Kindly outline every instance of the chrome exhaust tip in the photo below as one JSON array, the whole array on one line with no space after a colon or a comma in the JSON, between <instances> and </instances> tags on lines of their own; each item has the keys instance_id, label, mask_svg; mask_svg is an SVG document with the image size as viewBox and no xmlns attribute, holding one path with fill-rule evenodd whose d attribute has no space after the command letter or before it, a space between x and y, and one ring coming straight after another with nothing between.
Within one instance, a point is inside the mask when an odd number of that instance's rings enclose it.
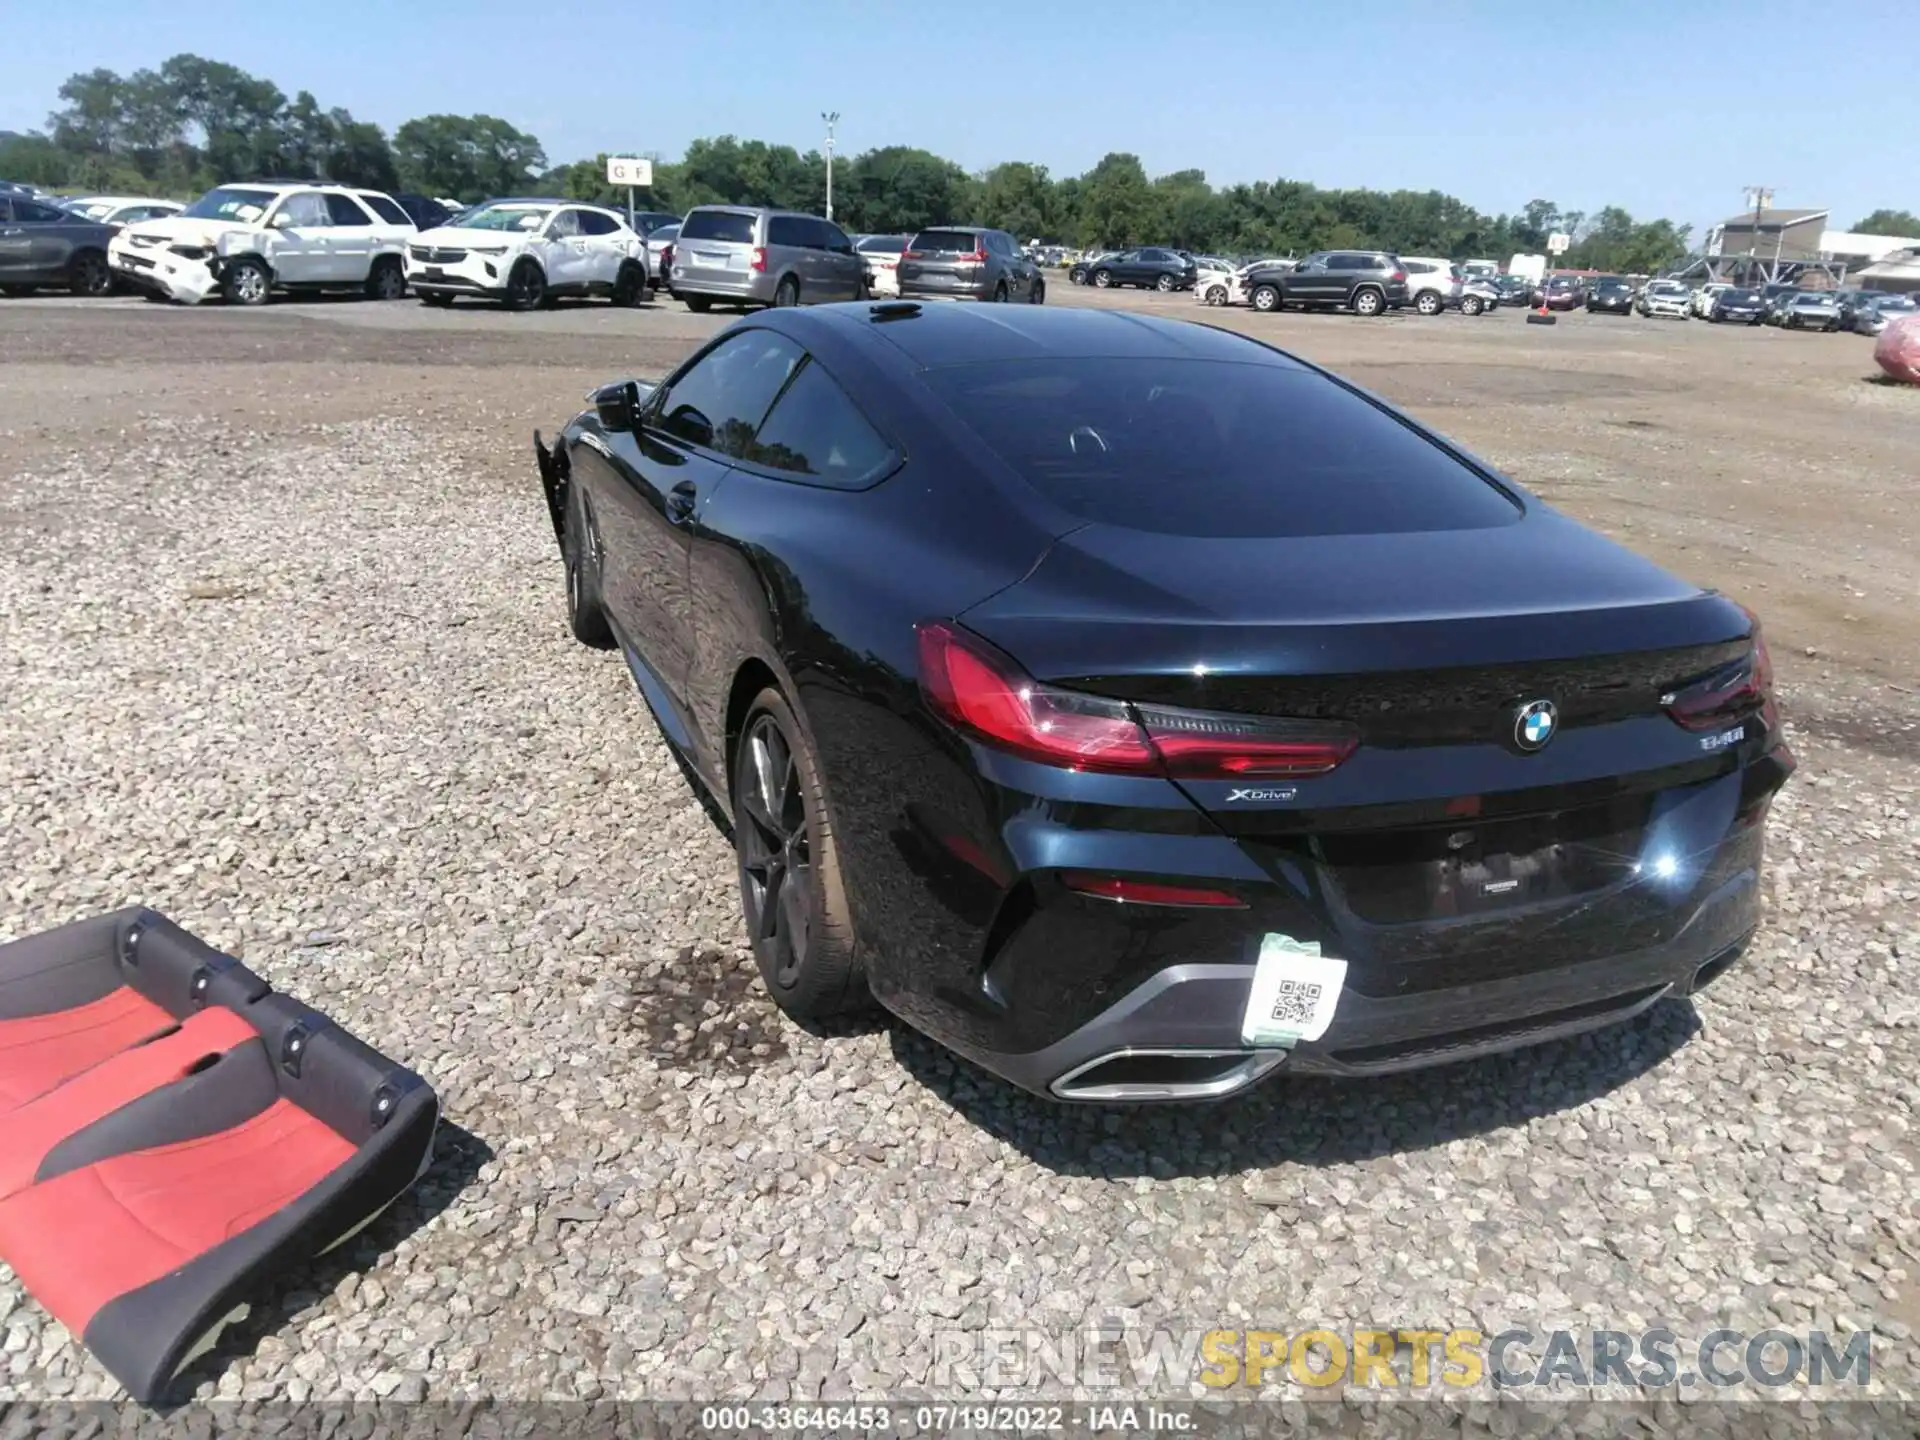
<instances>
[{"instance_id":1,"label":"chrome exhaust tip","mask_svg":"<svg viewBox=\"0 0 1920 1440\"><path fill-rule=\"evenodd\" d=\"M1055 1098L1082 1102L1115 1103L1218 1100L1253 1085L1285 1061L1287 1050L1149 1049L1125 1048L1105 1053L1066 1072L1049 1086Z\"/></svg>"}]
</instances>

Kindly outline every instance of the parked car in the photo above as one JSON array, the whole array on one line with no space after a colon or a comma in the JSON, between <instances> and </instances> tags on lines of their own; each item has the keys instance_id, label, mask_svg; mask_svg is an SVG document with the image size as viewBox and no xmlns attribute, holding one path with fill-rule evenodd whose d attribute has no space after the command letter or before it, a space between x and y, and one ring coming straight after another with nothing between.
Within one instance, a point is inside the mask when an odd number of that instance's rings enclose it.
<instances>
[{"instance_id":1,"label":"parked car","mask_svg":"<svg viewBox=\"0 0 1920 1440\"><path fill-rule=\"evenodd\" d=\"M606 207L542 198L508 198L488 202L457 217L458 223L416 235L407 247L406 278L425 304L446 307L462 296L497 301L514 310L527 310L563 297L605 296L616 306L638 305L650 294L646 242L626 224L624 216Z\"/></svg>"},{"instance_id":2,"label":"parked car","mask_svg":"<svg viewBox=\"0 0 1920 1440\"><path fill-rule=\"evenodd\" d=\"M1491 279L1481 274L1462 275L1460 293L1456 303L1462 313L1469 316L1476 316L1498 308L1502 301L1501 292Z\"/></svg>"},{"instance_id":3,"label":"parked car","mask_svg":"<svg viewBox=\"0 0 1920 1440\"><path fill-rule=\"evenodd\" d=\"M379 299L397 299L406 293L405 248L419 233L404 211L385 193L316 182L255 182L217 187L173 217L124 226L107 248L114 275L156 297L198 303L217 291L233 304L261 305L276 291L354 290Z\"/></svg>"},{"instance_id":4,"label":"parked car","mask_svg":"<svg viewBox=\"0 0 1920 1440\"><path fill-rule=\"evenodd\" d=\"M1727 282L1710 282L1694 288L1690 300L1690 310L1693 315L1705 319L1710 316L1714 301L1721 292L1735 287Z\"/></svg>"},{"instance_id":5,"label":"parked car","mask_svg":"<svg viewBox=\"0 0 1920 1440\"><path fill-rule=\"evenodd\" d=\"M1526 307L1537 303L1538 288L1532 280L1526 276L1509 274L1497 277L1494 282L1498 289L1504 304Z\"/></svg>"},{"instance_id":6,"label":"parked car","mask_svg":"<svg viewBox=\"0 0 1920 1440\"><path fill-rule=\"evenodd\" d=\"M1781 308L1779 325L1784 329L1814 329L1830 332L1841 328L1840 309L1832 292L1802 291L1787 300Z\"/></svg>"},{"instance_id":7,"label":"parked car","mask_svg":"<svg viewBox=\"0 0 1920 1440\"><path fill-rule=\"evenodd\" d=\"M1852 329L1857 333L1873 336L1880 335L1891 321L1914 313L1920 306L1912 296L1901 294L1879 294L1855 307Z\"/></svg>"},{"instance_id":8,"label":"parked car","mask_svg":"<svg viewBox=\"0 0 1920 1440\"><path fill-rule=\"evenodd\" d=\"M1198 267L1192 260L1168 249L1157 247L1143 247L1103 256L1088 267L1088 283L1098 288L1130 286L1155 289L1164 292L1191 288L1197 279Z\"/></svg>"},{"instance_id":9,"label":"parked car","mask_svg":"<svg viewBox=\"0 0 1920 1440\"><path fill-rule=\"evenodd\" d=\"M1461 280L1452 261L1442 258L1401 256L1400 265L1407 275L1406 283L1412 307L1420 314L1433 315L1458 305L1462 295Z\"/></svg>"},{"instance_id":10,"label":"parked car","mask_svg":"<svg viewBox=\"0 0 1920 1440\"><path fill-rule=\"evenodd\" d=\"M643 237L650 239L658 231L666 227L681 225L683 217L671 212L636 211L631 218L630 228ZM609 207L625 216L625 211L616 206Z\"/></svg>"},{"instance_id":11,"label":"parked car","mask_svg":"<svg viewBox=\"0 0 1920 1440\"><path fill-rule=\"evenodd\" d=\"M1136 313L902 302L856 309L776 312L737 322L654 386L618 380L535 455L566 574L566 615L577 638L621 654L692 786L731 821L745 931L771 998L808 1022L874 1000L990 1072L1043 1095L1080 1101L1219 1099L1280 1071L1361 1078L1480 1056L1627 1020L1709 985L1741 956L1761 917L1765 817L1791 770L1759 624L1749 612L1589 530L1402 415L1306 363L1231 332Z\"/></svg>"},{"instance_id":12,"label":"parked car","mask_svg":"<svg viewBox=\"0 0 1920 1440\"><path fill-rule=\"evenodd\" d=\"M1691 289L1681 281L1660 279L1650 281L1640 295L1637 308L1643 316L1675 318L1683 320L1692 318Z\"/></svg>"},{"instance_id":13,"label":"parked car","mask_svg":"<svg viewBox=\"0 0 1920 1440\"><path fill-rule=\"evenodd\" d=\"M185 207L181 202L157 198L107 195L73 197L60 203L62 208L83 219L116 227L145 220L165 218L179 214Z\"/></svg>"},{"instance_id":14,"label":"parked car","mask_svg":"<svg viewBox=\"0 0 1920 1440\"><path fill-rule=\"evenodd\" d=\"M447 226L452 223L456 214L465 211L450 208L437 199L416 193L403 193L392 196L393 201L403 210L419 231L426 231Z\"/></svg>"},{"instance_id":15,"label":"parked car","mask_svg":"<svg viewBox=\"0 0 1920 1440\"><path fill-rule=\"evenodd\" d=\"M662 288L671 265L674 245L679 233L679 225L675 224L657 227L645 236L649 290L655 292Z\"/></svg>"},{"instance_id":16,"label":"parked car","mask_svg":"<svg viewBox=\"0 0 1920 1440\"><path fill-rule=\"evenodd\" d=\"M1747 287L1727 286L1720 288L1706 317L1713 323L1741 323L1751 326L1760 324L1767 308L1759 291Z\"/></svg>"},{"instance_id":17,"label":"parked car","mask_svg":"<svg viewBox=\"0 0 1920 1440\"><path fill-rule=\"evenodd\" d=\"M903 235L865 235L855 238L855 248L865 266L869 292L875 296L896 297L900 294L898 268L901 253L908 248L913 236Z\"/></svg>"},{"instance_id":18,"label":"parked car","mask_svg":"<svg viewBox=\"0 0 1920 1440\"><path fill-rule=\"evenodd\" d=\"M109 292L112 276L106 253L117 231L113 226L79 216L52 204L17 192L0 194L0 293L19 297L43 286L57 286L78 295L97 296Z\"/></svg>"},{"instance_id":19,"label":"parked car","mask_svg":"<svg viewBox=\"0 0 1920 1440\"><path fill-rule=\"evenodd\" d=\"M1288 257L1264 257L1231 264L1229 269L1222 271L1202 270L1196 280L1193 294L1201 303L1211 306L1237 306L1249 303L1246 279L1254 269L1289 266L1295 263Z\"/></svg>"},{"instance_id":20,"label":"parked car","mask_svg":"<svg viewBox=\"0 0 1920 1440\"><path fill-rule=\"evenodd\" d=\"M918 231L899 254L896 271L897 293L901 298L943 297L1003 302L1043 303L1046 285L1041 268L1025 255L1009 232L982 227L946 226Z\"/></svg>"},{"instance_id":21,"label":"parked car","mask_svg":"<svg viewBox=\"0 0 1920 1440\"><path fill-rule=\"evenodd\" d=\"M693 207L684 219L675 245L669 288L691 311L705 312L715 301L746 305L786 306L858 299L866 295L866 269L849 236L831 221L795 212L752 207L716 205Z\"/></svg>"},{"instance_id":22,"label":"parked car","mask_svg":"<svg viewBox=\"0 0 1920 1440\"><path fill-rule=\"evenodd\" d=\"M1555 275L1547 278L1541 289L1542 303L1548 311L1573 311L1584 303L1585 289L1578 277Z\"/></svg>"},{"instance_id":23,"label":"parked car","mask_svg":"<svg viewBox=\"0 0 1920 1440\"><path fill-rule=\"evenodd\" d=\"M1858 288L1834 291L1834 297L1839 314L1841 329L1851 330L1859 306L1878 298L1883 292Z\"/></svg>"},{"instance_id":24,"label":"parked car","mask_svg":"<svg viewBox=\"0 0 1920 1440\"><path fill-rule=\"evenodd\" d=\"M1262 267L1251 272L1246 281L1251 305L1258 311L1276 311L1288 305L1344 308L1368 317L1403 307L1409 302L1408 277L1397 256L1381 251L1333 251L1313 253L1292 267Z\"/></svg>"},{"instance_id":25,"label":"parked car","mask_svg":"<svg viewBox=\"0 0 1920 1440\"><path fill-rule=\"evenodd\" d=\"M1120 252L1103 251L1087 255L1073 262L1068 268L1068 278L1072 284L1090 284L1092 268L1102 260L1109 260Z\"/></svg>"},{"instance_id":26,"label":"parked car","mask_svg":"<svg viewBox=\"0 0 1920 1440\"><path fill-rule=\"evenodd\" d=\"M1620 276L1605 276L1598 278L1588 290L1584 304L1588 313L1609 313L1625 315L1632 313L1635 299L1635 288L1630 282Z\"/></svg>"}]
</instances>

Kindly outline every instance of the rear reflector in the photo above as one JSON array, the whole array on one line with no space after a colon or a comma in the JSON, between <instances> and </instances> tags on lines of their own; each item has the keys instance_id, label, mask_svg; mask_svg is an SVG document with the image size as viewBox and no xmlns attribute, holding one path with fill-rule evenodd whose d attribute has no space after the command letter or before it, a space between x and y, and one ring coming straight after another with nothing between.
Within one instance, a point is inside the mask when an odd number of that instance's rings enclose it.
<instances>
[{"instance_id":1,"label":"rear reflector","mask_svg":"<svg viewBox=\"0 0 1920 1440\"><path fill-rule=\"evenodd\" d=\"M1154 775L1179 779L1226 780L1260 777L1300 777L1326 773L1345 761L1357 747L1357 734L1351 727L1330 723L1206 712L1158 706L1142 706L1040 684L991 644L950 622L932 620L917 627L921 685L931 707L959 731L1022 758L1088 772Z\"/></svg>"},{"instance_id":2,"label":"rear reflector","mask_svg":"<svg viewBox=\"0 0 1920 1440\"><path fill-rule=\"evenodd\" d=\"M749 269L755 272L765 272L767 268L766 257L766 249L762 247L755 247L752 252Z\"/></svg>"},{"instance_id":3,"label":"rear reflector","mask_svg":"<svg viewBox=\"0 0 1920 1440\"><path fill-rule=\"evenodd\" d=\"M1126 877L1068 871L1061 873L1060 880L1065 887L1075 892L1111 901L1173 907L1206 908L1247 908L1245 901L1232 893L1220 890L1130 879Z\"/></svg>"}]
</instances>

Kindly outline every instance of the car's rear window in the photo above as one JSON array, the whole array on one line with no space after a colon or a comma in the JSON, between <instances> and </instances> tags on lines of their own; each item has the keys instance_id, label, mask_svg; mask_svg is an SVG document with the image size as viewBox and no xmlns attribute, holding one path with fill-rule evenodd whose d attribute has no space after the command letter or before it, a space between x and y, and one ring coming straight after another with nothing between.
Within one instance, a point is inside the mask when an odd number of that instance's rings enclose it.
<instances>
[{"instance_id":1,"label":"car's rear window","mask_svg":"<svg viewBox=\"0 0 1920 1440\"><path fill-rule=\"evenodd\" d=\"M906 237L898 236L867 236L857 242L857 249L864 253L901 253L906 246Z\"/></svg>"},{"instance_id":2,"label":"car's rear window","mask_svg":"<svg viewBox=\"0 0 1920 1440\"><path fill-rule=\"evenodd\" d=\"M914 236L909 248L916 251L943 253L963 253L975 251L979 244L977 232L948 229L935 229L920 232Z\"/></svg>"},{"instance_id":3,"label":"car's rear window","mask_svg":"<svg viewBox=\"0 0 1920 1440\"><path fill-rule=\"evenodd\" d=\"M937 367L923 372L923 380L971 431L1025 481L1061 507L1086 520L1154 532L1192 536L1291 537L1492 528L1518 520L1521 509L1504 491L1415 430L1338 384L1307 370L1271 365L1168 358L1051 358Z\"/></svg>"},{"instance_id":4,"label":"car's rear window","mask_svg":"<svg viewBox=\"0 0 1920 1440\"><path fill-rule=\"evenodd\" d=\"M685 240L706 240L750 244L754 243L755 216L745 213L716 210L694 210L682 223L679 239Z\"/></svg>"}]
</instances>

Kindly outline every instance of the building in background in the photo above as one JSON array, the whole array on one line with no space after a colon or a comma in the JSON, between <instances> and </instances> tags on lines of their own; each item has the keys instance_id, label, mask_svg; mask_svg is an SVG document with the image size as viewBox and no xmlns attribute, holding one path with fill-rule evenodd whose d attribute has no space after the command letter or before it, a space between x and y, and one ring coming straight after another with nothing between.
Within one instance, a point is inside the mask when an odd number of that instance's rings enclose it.
<instances>
[{"instance_id":1,"label":"building in background","mask_svg":"<svg viewBox=\"0 0 1920 1440\"><path fill-rule=\"evenodd\" d=\"M1823 209L1764 209L1756 213L1750 211L1721 222L1708 233L1706 256L1731 258L1750 255L1761 261L1810 261L1822 258L1821 243L1830 211Z\"/></svg>"}]
</instances>

